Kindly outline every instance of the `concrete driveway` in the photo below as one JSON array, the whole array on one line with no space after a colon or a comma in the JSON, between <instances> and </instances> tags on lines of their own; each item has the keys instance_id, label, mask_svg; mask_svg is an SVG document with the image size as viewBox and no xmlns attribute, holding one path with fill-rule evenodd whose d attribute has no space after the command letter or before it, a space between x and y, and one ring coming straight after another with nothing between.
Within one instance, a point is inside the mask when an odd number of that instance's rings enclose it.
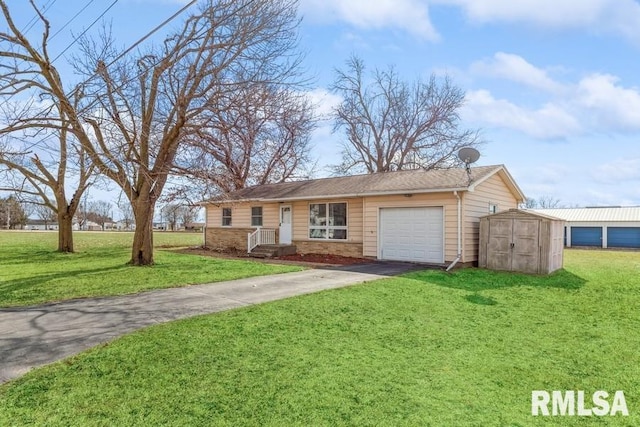
<instances>
[{"instance_id":1,"label":"concrete driveway","mask_svg":"<svg viewBox=\"0 0 640 427\"><path fill-rule=\"evenodd\" d=\"M153 324L255 304L361 283L400 274L415 268L415 265L400 263L376 263L349 267L318 269L216 283L153 291L128 296L82 299L31 307L0 309L0 383L13 379L36 367L51 363L133 331Z\"/></svg>"}]
</instances>

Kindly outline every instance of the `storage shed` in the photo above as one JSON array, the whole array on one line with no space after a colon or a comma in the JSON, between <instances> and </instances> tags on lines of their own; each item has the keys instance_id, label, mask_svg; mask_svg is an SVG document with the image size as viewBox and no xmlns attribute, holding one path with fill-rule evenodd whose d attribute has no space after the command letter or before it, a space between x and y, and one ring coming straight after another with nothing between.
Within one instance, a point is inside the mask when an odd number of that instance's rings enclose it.
<instances>
[{"instance_id":1,"label":"storage shed","mask_svg":"<svg viewBox=\"0 0 640 427\"><path fill-rule=\"evenodd\" d=\"M538 213L514 209L482 217L480 221L480 230L479 267L488 269L540 274L548 274L563 267L563 246L564 220Z\"/></svg>"}]
</instances>

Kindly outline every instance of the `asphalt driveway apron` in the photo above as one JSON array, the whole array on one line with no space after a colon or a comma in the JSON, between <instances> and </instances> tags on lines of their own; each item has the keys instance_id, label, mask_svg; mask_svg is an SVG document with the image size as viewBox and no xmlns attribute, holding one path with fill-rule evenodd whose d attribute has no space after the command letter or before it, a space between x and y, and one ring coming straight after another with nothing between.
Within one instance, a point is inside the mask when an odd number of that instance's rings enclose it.
<instances>
[{"instance_id":1,"label":"asphalt driveway apron","mask_svg":"<svg viewBox=\"0 0 640 427\"><path fill-rule=\"evenodd\" d=\"M416 267L406 263L377 263L350 267L318 269L208 284L152 291L127 296L81 299L30 307L0 309L0 383L13 379L36 367L51 363L146 326L202 314L213 313L244 306L361 283L403 273Z\"/></svg>"}]
</instances>

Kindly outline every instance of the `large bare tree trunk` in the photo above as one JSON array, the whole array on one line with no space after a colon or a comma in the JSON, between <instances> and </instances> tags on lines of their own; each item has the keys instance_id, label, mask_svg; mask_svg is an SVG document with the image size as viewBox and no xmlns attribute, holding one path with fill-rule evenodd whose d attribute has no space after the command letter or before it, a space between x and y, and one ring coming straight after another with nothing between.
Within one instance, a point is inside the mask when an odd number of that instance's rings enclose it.
<instances>
[{"instance_id":1,"label":"large bare tree trunk","mask_svg":"<svg viewBox=\"0 0 640 427\"><path fill-rule=\"evenodd\" d=\"M132 256L129 263L134 266L153 265L153 227L154 205L147 200L139 199L132 203L136 226L134 234L134 238L132 248Z\"/></svg>"},{"instance_id":2,"label":"large bare tree trunk","mask_svg":"<svg viewBox=\"0 0 640 427\"><path fill-rule=\"evenodd\" d=\"M67 87L49 55L50 23L33 0L29 1L40 23L42 35L34 45L13 20L6 1L0 0L0 14L4 19L0 35L0 97L8 98L18 95L25 99L43 99L46 104L15 108L0 120L0 134L16 137L45 131L60 135L60 165L66 165L67 156L77 157L81 167L84 157L90 158L92 167L118 185L131 201L136 223L131 262L132 266L153 264L152 224L154 209L177 157L192 136L210 121L210 110L220 109L217 99L250 82L286 87L303 83L300 78L302 56L297 53L297 32L300 21L297 15L297 0L206 0L199 11L185 20L183 25L156 46L128 55L130 49L121 54L108 33L96 41L80 37L80 53L72 65L76 72L85 77L76 87ZM61 181L43 166L33 173L25 169L25 176L34 187L41 181L49 188ZM75 206L89 183L85 180L70 205ZM37 189L37 195L42 197L47 191ZM67 148L67 135L74 144ZM63 176L65 171L60 169L57 175Z\"/></svg>"},{"instance_id":3,"label":"large bare tree trunk","mask_svg":"<svg viewBox=\"0 0 640 427\"><path fill-rule=\"evenodd\" d=\"M58 252L70 253L74 252L72 226L73 216L68 213L61 208L58 214Z\"/></svg>"}]
</instances>

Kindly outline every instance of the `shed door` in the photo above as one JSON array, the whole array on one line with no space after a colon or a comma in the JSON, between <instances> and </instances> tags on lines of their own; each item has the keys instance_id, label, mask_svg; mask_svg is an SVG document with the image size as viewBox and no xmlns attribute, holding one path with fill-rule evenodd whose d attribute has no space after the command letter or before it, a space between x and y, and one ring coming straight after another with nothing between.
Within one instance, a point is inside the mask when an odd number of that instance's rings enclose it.
<instances>
[{"instance_id":1,"label":"shed door","mask_svg":"<svg viewBox=\"0 0 640 427\"><path fill-rule=\"evenodd\" d=\"M512 270L516 271L531 272L538 272L540 252L539 241L539 233L540 221L536 220L527 220L522 219L514 221L513 238Z\"/></svg>"},{"instance_id":2,"label":"shed door","mask_svg":"<svg viewBox=\"0 0 640 427\"><path fill-rule=\"evenodd\" d=\"M512 263L511 252L511 247L513 232L513 219L505 219L493 218L489 223L489 232L488 247L487 268L494 270L511 270Z\"/></svg>"},{"instance_id":3,"label":"shed door","mask_svg":"<svg viewBox=\"0 0 640 427\"><path fill-rule=\"evenodd\" d=\"M507 218L503 219L493 218L489 223L488 257L487 262L487 268L495 270L538 272L540 251L539 246L539 221L522 219L516 220Z\"/></svg>"},{"instance_id":4,"label":"shed door","mask_svg":"<svg viewBox=\"0 0 640 427\"><path fill-rule=\"evenodd\" d=\"M415 207L411 208L386 208L380 209L380 259L391 260L434 263L444 263L444 252L443 207Z\"/></svg>"},{"instance_id":5,"label":"shed door","mask_svg":"<svg viewBox=\"0 0 640 427\"><path fill-rule=\"evenodd\" d=\"M571 246L591 246L602 247L602 239L603 235L602 231L602 227L571 227Z\"/></svg>"},{"instance_id":6,"label":"shed door","mask_svg":"<svg viewBox=\"0 0 640 427\"><path fill-rule=\"evenodd\" d=\"M610 247L633 248L640 248L640 227L608 227L607 232L607 246Z\"/></svg>"}]
</instances>

